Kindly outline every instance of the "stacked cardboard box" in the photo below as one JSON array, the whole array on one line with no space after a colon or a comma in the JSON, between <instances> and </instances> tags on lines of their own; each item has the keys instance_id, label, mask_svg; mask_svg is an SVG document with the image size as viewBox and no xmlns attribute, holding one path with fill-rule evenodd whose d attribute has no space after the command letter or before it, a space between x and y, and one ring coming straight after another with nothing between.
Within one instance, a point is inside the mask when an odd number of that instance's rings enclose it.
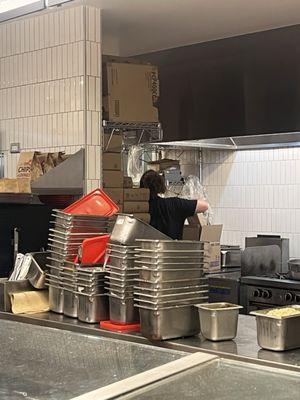
<instances>
[{"instance_id":1,"label":"stacked cardboard box","mask_svg":"<svg viewBox=\"0 0 300 400\"><path fill-rule=\"evenodd\" d=\"M151 222L150 221L149 206L149 199L150 193L148 189L134 188L124 188L124 200L123 209L124 213L133 214L135 217L140 219L147 223Z\"/></svg>"},{"instance_id":2,"label":"stacked cardboard box","mask_svg":"<svg viewBox=\"0 0 300 400\"><path fill-rule=\"evenodd\" d=\"M111 135L109 134L105 134L104 137L103 165L103 187L111 198L116 201L116 202L120 208L122 212L123 198L122 194L123 186L122 158L121 150L122 152L122 135L116 134Z\"/></svg>"}]
</instances>

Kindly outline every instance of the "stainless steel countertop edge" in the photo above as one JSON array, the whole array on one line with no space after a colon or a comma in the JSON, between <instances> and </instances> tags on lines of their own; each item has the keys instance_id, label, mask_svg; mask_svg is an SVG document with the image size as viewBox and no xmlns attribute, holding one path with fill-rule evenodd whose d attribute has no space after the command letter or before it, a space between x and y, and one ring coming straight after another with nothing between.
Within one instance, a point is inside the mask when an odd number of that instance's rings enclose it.
<instances>
[{"instance_id":1,"label":"stainless steel countertop edge","mask_svg":"<svg viewBox=\"0 0 300 400\"><path fill-rule=\"evenodd\" d=\"M257 365L282 369L290 371L300 372L300 366L278 362L266 360L224 352L204 348L176 342L171 340L158 342L151 342L146 338L138 334L114 332L98 328L96 324L85 324L79 325L75 323L77 321L70 318L70 322L49 320L45 318L39 318L23 314L14 314L6 312L0 312L0 319L9 320L29 324L49 327L52 328L65 330L81 334L103 337L157 347L189 353L193 353L200 352L231 360L240 361Z\"/></svg>"}]
</instances>

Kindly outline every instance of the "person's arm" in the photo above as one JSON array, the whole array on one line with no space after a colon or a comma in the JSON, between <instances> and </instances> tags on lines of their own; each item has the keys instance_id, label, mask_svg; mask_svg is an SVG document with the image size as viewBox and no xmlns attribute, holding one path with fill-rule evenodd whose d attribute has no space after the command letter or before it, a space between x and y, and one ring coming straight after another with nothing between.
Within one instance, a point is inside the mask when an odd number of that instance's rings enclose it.
<instances>
[{"instance_id":1,"label":"person's arm","mask_svg":"<svg viewBox=\"0 0 300 400\"><path fill-rule=\"evenodd\" d=\"M195 210L195 214L199 213L203 213L203 212L207 211L208 207L208 203L206 201L202 200L197 200L196 208Z\"/></svg>"}]
</instances>

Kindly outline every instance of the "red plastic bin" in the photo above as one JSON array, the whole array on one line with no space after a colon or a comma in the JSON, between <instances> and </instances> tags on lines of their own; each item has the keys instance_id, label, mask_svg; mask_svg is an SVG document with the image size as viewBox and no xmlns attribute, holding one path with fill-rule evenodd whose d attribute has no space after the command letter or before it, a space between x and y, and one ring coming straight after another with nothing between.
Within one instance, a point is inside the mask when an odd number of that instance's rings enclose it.
<instances>
[{"instance_id":1,"label":"red plastic bin","mask_svg":"<svg viewBox=\"0 0 300 400\"><path fill-rule=\"evenodd\" d=\"M62 211L69 214L89 215L110 216L116 214L119 210L118 206L106 195L104 191L100 189L96 189L83 197L69 206Z\"/></svg>"},{"instance_id":2,"label":"red plastic bin","mask_svg":"<svg viewBox=\"0 0 300 400\"><path fill-rule=\"evenodd\" d=\"M104 262L106 251L108 240L109 242L110 235L106 234L105 235L97 236L92 238L86 239L82 242L81 249L81 256L76 256L75 262L79 262L79 261L83 264L94 264Z\"/></svg>"}]
</instances>

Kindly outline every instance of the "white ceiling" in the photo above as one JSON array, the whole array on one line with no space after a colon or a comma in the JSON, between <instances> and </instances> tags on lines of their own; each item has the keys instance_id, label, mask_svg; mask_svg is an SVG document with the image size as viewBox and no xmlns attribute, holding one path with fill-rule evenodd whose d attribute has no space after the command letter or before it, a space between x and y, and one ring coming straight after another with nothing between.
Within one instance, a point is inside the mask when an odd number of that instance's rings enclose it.
<instances>
[{"instance_id":1,"label":"white ceiling","mask_svg":"<svg viewBox=\"0 0 300 400\"><path fill-rule=\"evenodd\" d=\"M206 41L285 26L300 23L300 0L97 0L97 4L103 9L103 32L108 41L119 39L120 55L131 55Z\"/></svg>"}]
</instances>

